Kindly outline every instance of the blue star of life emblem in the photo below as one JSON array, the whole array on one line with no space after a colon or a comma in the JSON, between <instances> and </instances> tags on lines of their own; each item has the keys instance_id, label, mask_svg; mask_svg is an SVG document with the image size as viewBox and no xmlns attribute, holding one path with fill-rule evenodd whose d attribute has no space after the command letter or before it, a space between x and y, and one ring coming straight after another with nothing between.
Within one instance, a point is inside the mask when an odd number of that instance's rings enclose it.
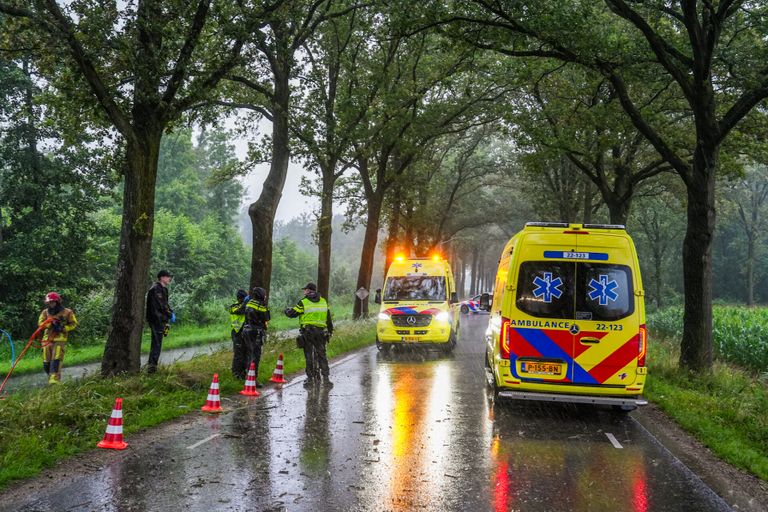
<instances>
[{"instance_id":1,"label":"blue star of life emblem","mask_svg":"<svg viewBox=\"0 0 768 512\"><path fill-rule=\"evenodd\" d=\"M618 294L616 291L618 284L615 280L608 281L608 275L599 275L599 281L597 281L593 278L588 285L591 289L588 293L589 298L592 300L598 300L600 305L604 306L607 305L609 300L615 302L618 298Z\"/></svg>"},{"instance_id":2,"label":"blue star of life emblem","mask_svg":"<svg viewBox=\"0 0 768 512\"><path fill-rule=\"evenodd\" d=\"M423 265L420 263L413 263L412 266L415 269L413 270L418 270Z\"/></svg>"},{"instance_id":3,"label":"blue star of life emblem","mask_svg":"<svg viewBox=\"0 0 768 512\"><path fill-rule=\"evenodd\" d=\"M563 280L559 277L552 279L553 275L551 272L544 272L543 277L537 276L532 283L538 287L532 291L536 298L542 298L543 301L547 303L551 303L553 298L559 299L563 292L559 287L563 285Z\"/></svg>"}]
</instances>

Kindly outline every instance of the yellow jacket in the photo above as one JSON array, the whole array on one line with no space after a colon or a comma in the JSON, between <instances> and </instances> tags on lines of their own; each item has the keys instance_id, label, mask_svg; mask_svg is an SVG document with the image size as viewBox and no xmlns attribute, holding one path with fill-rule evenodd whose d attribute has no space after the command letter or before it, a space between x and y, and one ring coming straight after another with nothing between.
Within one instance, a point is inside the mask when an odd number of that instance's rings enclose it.
<instances>
[{"instance_id":1,"label":"yellow jacket","mask_svg":"<svg viewBox=\"0 0 768 512\"><path fill-rule=\"evenodd\" d=\"M76 328L78 324L78 322L74 313L71 309L63 308L57 313L51 316L47 308L41 312L38 321L38 325L42 325L49 317L53 317L55 322L57 319L63 325L63 329L59 332L55 332L53 328L53 324L49 325L45 330L43 336L43 340L53 342L66 341L68 337L68 333Z\"/></svg>"}]
</instances>

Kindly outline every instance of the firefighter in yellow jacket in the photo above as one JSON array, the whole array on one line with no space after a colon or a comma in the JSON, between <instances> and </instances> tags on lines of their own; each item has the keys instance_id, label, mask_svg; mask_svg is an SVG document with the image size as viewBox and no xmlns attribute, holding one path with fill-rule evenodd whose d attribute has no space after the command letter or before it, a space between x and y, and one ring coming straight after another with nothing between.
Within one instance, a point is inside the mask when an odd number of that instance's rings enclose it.
<instances>
[{"instance_id":1,"label":"firefighter in yellow jacket","mask_svg":"<svg viewBox=\"0 0 768 512\"><path fill-rule=\"evenodd\" d=\"M45 298L46 308L40 314L37 325L41 325L48 320L53 319L43 333L43 364L44 370L49 377L49 384L59 383L61 376L61 366L63 361L68 334L77 327L78 323L74 313L71 309L63 307L60 295L55 292L49 292Z\"/></svg>"}]
</instances>

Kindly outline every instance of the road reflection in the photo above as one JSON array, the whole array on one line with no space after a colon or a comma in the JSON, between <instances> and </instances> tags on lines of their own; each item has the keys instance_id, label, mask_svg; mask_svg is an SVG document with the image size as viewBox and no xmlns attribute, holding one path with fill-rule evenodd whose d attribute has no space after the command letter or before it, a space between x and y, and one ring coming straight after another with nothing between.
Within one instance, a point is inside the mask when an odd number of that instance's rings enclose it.
<instances>
[{"instance_id":1,"label":"road reflection","mask_svg":"<svg viewBox=\"0 0 768 512\"><path fill-rule=\"evenodd\" d=\"M592 422L582 410L563 409L549 404L538 407L514 407L502 404L491 416L493 422L493 435L490 446L492 461L493 509L498 512L524 509L531 511L570 510L575 511L612 511L619 510L646 512L648 508L646 457L642 448L629 446L618 449L611 445L600 431L606 425L605 420ZM564 437L557 422L559 418L569 417L570 424L577 423L588 428ZM611 426L622 428L620 422Z\"/></svg>"},{"instance_id":2,"label":"road reflection","mask_svg":"<svg viewBox=\"0 0 768 512\"><path fill-rule=\"evenodd\" d=\"M454 399L451 362L440 355L424 353L397 356L395 364L380 364L377 368L377 378L374 384L374 421L381 426L389 426L383 439L374 440L375 444L382 444L373 451L382 463L373 466L380 474L373 480L382 482L381 495L375 500L396 510L410 510L428 503L440 502L446 486L456 482L446 482L446 478L454 479L459 475L449 475L446 469L449 456L450 414Z\"/></svg>"},{"instance_id":3,"label":"road reflection","mask_svg":"<svg viewBox=\"0 0 768 512\"><path fill-rule=\"evenodd\" d=\"M309 476L313 478L321 477L326 481L330 474L328 470L330 454L329 412L328 408L329 388L324 386L321 387L313 387L308 390L306 397L306 405L303 429L299 442L300 448L299 461L302 469Z\"/></svg>"}]
</instances>

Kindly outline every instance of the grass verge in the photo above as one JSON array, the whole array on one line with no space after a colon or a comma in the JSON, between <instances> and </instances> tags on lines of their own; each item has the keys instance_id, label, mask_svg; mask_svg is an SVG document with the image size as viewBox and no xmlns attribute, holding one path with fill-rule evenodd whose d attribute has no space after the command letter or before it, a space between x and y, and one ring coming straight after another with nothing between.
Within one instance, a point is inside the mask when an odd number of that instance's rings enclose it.
<instances>
[{"instance_id":1,"label":"grass verge","mask_svg":"<svg viewBox=\"0 0 768 512\"><path fill-rule=\"evenodd\" d=\"M243 382L230 376L231 351L224 350L211 355L197 357L189 361L161 367L157 374L108 378L92 377L42 389L19 392L0 402L0 489L15 480L29 477L65 458L94 448L96 443L102 439L116 397L123 397L123 411L128 420L124 425L124 435L128 435L191 412L197 412L204 403L213 373L219 372L221 396L234 395L243 388ZM277 340L273 337L265 344L259 371L259 381L266 382L272 374L279 353L284 353L284 371L289 374L304 368L303 351L296 348L294 339ZM370 322L350 322L338 326L328 347L329 358L374 343L375 324Z\"/></svg>"},{"instance_id":2,"label":"grass verge","mask_svg":"<svg viewBox=\"0 0 768 512\"><path fill-rule=\"evenodd\" d=\"M230 329L228 324L223 323L219 325L205 326L186 325L172 326L170 335L163 340L163 351L167 350L230 341ZM104 352L104 343L84 345L79 344L75 333L73 340L67 343L66 353L64 363L64 371L69 367L92 363L100 361ZM30 348L14 370L13 375L18 375L42 372L42 361L39 349ZM273 311L274 318L270 323L269 330L273 332L294 329L298 328L298 320L286 317L279 311ZM0 362L0 383L9 371L12 363L9 357L10 352L5 345ZM334 310L334 320L345 320L351 318L352 306L343 306L338 310ZM142 354L148 354L150 349L150 335L149 330L145 329L142 336ZM15 341L17 357L26 344Z\"/></svg>"},{"instance_id":3,"label":"grass verge","mask_svg":"<svg viewBox=\"0 0 768 512\"><path fill-rule=\"evenodd\" d=\"M707 375L694 374L678 367L679 345L666 338L650 337L655 341L650 345L649 366L649 377L644 394L670 417L723 460L734 466L750 472L764 481L768 481L768 386L765 380L737 367L720 362L715 362L712 373Z\"/></svg>"}]
</instances>

